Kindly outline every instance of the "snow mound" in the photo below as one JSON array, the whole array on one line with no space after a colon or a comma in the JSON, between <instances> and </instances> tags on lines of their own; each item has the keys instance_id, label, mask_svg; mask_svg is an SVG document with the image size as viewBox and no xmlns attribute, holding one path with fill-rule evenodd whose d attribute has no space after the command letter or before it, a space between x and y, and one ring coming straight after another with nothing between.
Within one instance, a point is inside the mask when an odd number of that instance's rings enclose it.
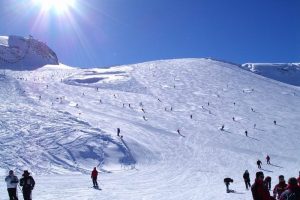
<instances>
[{"instance_id":1,"label":"snow mound","mask_svg":"<svg viewBox=\"0 0 300 200\"><path fill-rule=\"evenodd\" d=\"M247 63L240 66L243 68L247 70L261 75L269 78L289 84L296 86L300 86L300 63L273 63L275 64L267 63Z\"/></svg>"},{"instance_id":2,"label":"snow mound","mask_svg":"<svg viewBox=\"0 0 300 200\"><path fill-rule=\"evenodd\" d=\"M36 69L48 64L56 65L60 64L59 63L58 59L54 51L49 48L44 42L34 39L30 36L29 38L19 37L21 36L16 36L10 35L12 36L0 36L0 64L1 68L9 69L14 70L31 70Z\"/></svg>"}]
</instances>

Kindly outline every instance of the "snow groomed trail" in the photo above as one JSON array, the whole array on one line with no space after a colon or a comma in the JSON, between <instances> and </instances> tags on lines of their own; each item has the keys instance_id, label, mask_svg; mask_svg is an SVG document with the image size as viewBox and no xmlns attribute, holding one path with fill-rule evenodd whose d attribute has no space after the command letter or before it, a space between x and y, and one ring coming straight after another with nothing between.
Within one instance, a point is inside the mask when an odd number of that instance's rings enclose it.
<instances>
[{"instance_id":1,"label":"snow groomed trail","mask_svg":"<svg viewBox=\"0 0 300 200\"><path fill-rule=\"evenodd\" d=\"M1 117L1 143L1 173L3 177L11 167L21 174L21 170L28 169L34 173L37 183L34 193L34 199L251 199L251 191L246 191L242 176L245 170L249 171L252 183L257 170L256 159L262 159L264 173L272 177L272 186L276 184L278 175L283 174L287 178L298 175L300 150L299 146L300 88L279 82L245 71L237 66L207 59L179 59L175 60L156 61L106 69L79 69L60 66L46 66L34 71L10 71L6 77L1 76ZM89 174L95 165L103 172L99 176L101 191L93 190ZM227 195L223 181L226 176L235 180L231 186L237 193ZM6 197L5 184L0 182L2 190L0 196ZM271 165L266 165L265 158L267 154L271 157ZM123 141L116 135L116 128L120 128ZM219 130L222 125L226 126L224 131ZM248 130L248 137L243 133ZM272 122L277 120L277 126ZM179 128L181 135L176 132ZM56 193L61 190L61 195Z\"/></svg>"}]
</instances>

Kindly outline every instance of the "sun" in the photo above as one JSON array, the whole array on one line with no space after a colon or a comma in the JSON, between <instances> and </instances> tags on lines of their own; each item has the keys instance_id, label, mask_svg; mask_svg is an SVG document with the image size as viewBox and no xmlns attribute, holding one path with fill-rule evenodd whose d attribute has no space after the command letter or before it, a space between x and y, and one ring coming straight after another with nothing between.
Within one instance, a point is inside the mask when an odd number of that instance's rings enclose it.
<instances>
[{"instance_id":1,"label":"sun","mask_svg":"<svg viewBox=\"0 0 300 200\"><path fill-rule=\"evenodd\" d=\"M69 7L73 7L74 5L74 0L33 0L37 3L41 5L43 10L45 11L49 10L54 9L59 12L67 10Z\"/></svg>"}]
</instances>

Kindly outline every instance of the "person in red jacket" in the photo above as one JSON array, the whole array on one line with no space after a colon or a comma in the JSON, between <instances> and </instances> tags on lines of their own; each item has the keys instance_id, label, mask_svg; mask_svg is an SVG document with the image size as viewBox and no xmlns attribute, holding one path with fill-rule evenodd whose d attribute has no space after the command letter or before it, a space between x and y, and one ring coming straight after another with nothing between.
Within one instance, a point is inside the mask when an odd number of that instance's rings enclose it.
<instances>
[{"instance_id":1,"label":"person in red jacket","mask_svg":"<svg viewBox=\"0 0 300 200\"><path fill-rule=\"evenodd\" d=\"M286 190L284 189L288 186L287 185L285 182L284 177L285 176L281 175L279 177L279 183L276 185L275 186L273 192L273 197L276 198L277 196L277 199L280 199L281 194Z\"/></svg>"},{"instance_id":2,"label":"person in red jacket","mask_svg":"<svg viewBox=\"0 0 300 200\"><path fill-rule=\"evenodd\" d=\"M253 195L253 200L273 200L274 198L270 196L270 195L269 191L267 187L264 183L264 176L263 172L260 171L256 173L256 178L254 183L251 187L252 197Z\"/></svg>"},{"instance_id":3,"label":"person in red jacket","mask_svg":"<svg viewBox=\"0 0 300 200\"><path fill-rule=\"evenodd\" d=\"M267 164L270 164L270 158L267 154L266 161L267 159Z\"/></svg>"},{"instance_id":4,"label":"person in red jacket","mask_svg":"<svg viewBox=\"0 0 300 200\"><path fill-rule=\"evenodd\" d=\"M300 186L297 185L297 179L293 177L288 180L288 186L287 186L285 191L281 194L280 199L281 200L300 200Z\"/></svg>"},{"instance_id":5,"label":"person in red jacket","mask_svg":"<svg viewBox=\"0 0 300 200\"><path fill-rule=\"evenodd\" d=\"M98 173L98 171L97 171L95 166L93 172L92 170L91 179L92 177L94 187L98 187L97 179Z\"/></svg>"}]
</instances>

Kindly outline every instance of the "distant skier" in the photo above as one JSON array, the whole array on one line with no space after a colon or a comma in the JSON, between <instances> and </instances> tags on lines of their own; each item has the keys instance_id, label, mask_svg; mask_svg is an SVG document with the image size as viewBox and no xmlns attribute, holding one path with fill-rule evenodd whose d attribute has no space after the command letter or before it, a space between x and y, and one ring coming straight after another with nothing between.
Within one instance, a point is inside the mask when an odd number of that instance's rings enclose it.
<instances>
[{"instance_id":1,"label":"distant skier","mask_svg":"<svg viewBox=\"0 0 300 200\"><path fill-rule=\"evenodd\" d=\"M125 104L123 102L123 107L125 107Z\"/></svg>"},{"instance_id":2,"label":"distant skier","mask_svg":"<svg viewBox=\"0 0 300 200\"><path fill-rule=\"evenodd\" d=\"M41 100L41 96L39 96L39 100Z\"/></svg>"},{"instance_id":3,"label":"distant skier","mask_svg":"<svg viewBox=\"0 0 300 200\"><path fill-rule=\"evenodd\" d=\"M234 116L233 118L232 118L234 122L235 120Z\"/></svg>"},{"instance_id":4,"label":"distant skier","mask_svg":"<svg viewBox=\"0 0 300 200\"><path fill-rule=\"evenodd\" d=\"M225 178L224 181L224 182L226 186L226 192L229 193L234 191L229 189L230 182L233 183L233 179L229 178Z\"/></svg>"},{"instance_id":5,"label":"distant skier","mask_svg":"<svg viewBox=\"0 0 300 200\"><path fill-rule=\"evenodd\" d=\"M170 110L173 111L172 107L171 106Z\"/></svg>"},{"instance_id":6,"label":"distant skier","mask_svg":"<svg viewBox=\"0 0 300 200\"><path fill-rule=\"evenodd\" d=\"M129 108L131 108L131 105L129 103Z\"/></svg>"},{"instance_id":7,"label":"distant skier","mask_svg":"<svg viewBox=\"0 0 300 200\"><path fill-rule=\"evenodd\" d=\"M248 190L248 186L251 187L250 180L250 176L248 171L247 169L243 175L244 180L246 187L247 191Z\"/></svg>"},{"instance_id":8,"label":"distant skier","mask_svg":"<svg viewBox=\"0 0 300 200\"><path fill-rule=\"evenodd\" d=\"M236 104L234 101L234 106Z\"/></svg>"},{"instance_id":9,"label":"distant skier","mask_svg":"<svg viewBox=\"0 0 300 200\"><path fill-rule=\"evenodd\" d=\"M180 130L178 128L177 133L180 134Z\"/></svg>"},{"instance_id":10,"label":"distant skier","mask_svg":"<svg viewBox=\"0 0 300 200\"><path fill-rule=\"evenodd\" d=\"M17 186L19 182L18 177L14 175L14 173L12 169L11 171L10 169L8 177L7 175L5 179L5 180L7 184L7 188L8 194L10 198L10 200L18 200L17 190Z\"/></svg>"},{"instance_id":11,"label":"distant skier","mask_svg":"<svg viewBox=\"0 0 300 200\"><path fill-rule=\"evenodd\" d=\"M76 105L77 109L78 107L78 102Z\"/></svg>"},{"instance_id":12,"label":"distant skier","mask_svg":"<svg viewBox=\"0 0 300 200\"><path fill-rule=\"evenodd\" d=\"M273 197L276 198L277 196L277 199L280 199L281 194L286 190L284 189L288 186L287 185L285 182L284 177L285 176L281 175L277 178L279 178L279 183L276 185L275 186L273 190Z\"/></svg>"},{"instance_id":13,"label":"distant skier","mask_svg":"<svg viewBox=\"0 0 300 200\"><path fill-rule=\"evenodd\" d=\"M224 126L223 124L220 130L224 130Z\"/></svg>"},{"instance_id":14,"label":"distant skier","mask_svg":"<svg viewBox=\"0 0 300 200\"><path fill-rule=\"evenodd\" d=\"M28 171L29 170L24 170L23 176L24 177L20 179L20 186L24 188L22 188L24 200L31 200L31 195L33 188L34 190L35 182L33 178Z\"/></svg>"},{"instance_id":15,"label":"distant skier","mask_svg":"<svg viewBox=\"0 0 300 200\"><path fill-rule=\"evenodd\" d=\"M209 111L209 114L211 114L211 111Z\"/></svg>"},{"instance_id":16,"label":"distant skier","mask_svg":"<svg viewBox=\"0 0 300 200\"><path fill-rule=\"evenodd\" d=\"M256 124L254 124L254 130L256 128Z\"/></svg>"},{"instance_id":17,"label":"distant skier","mask_svg":"<svg viewBox=\"0 0 300 200\"><path fill-rule=\"evenodd\" d=\"M147 120L145 116L144 115L143 118L146 122Z\"/></svg>"},{"instance_id":18,"label":"distant skier","mask_svg":"<svg viewBox=\"0 0 300 200\"><path fill-rule=\"evenodd\" d=\"M268 176L264 179L264 182L266 186L268 189L269 190L271 190L271 178L272 177Z\"/></svg>"},{"instance_id":19,"label":"distant skier","mask_svg":"<svg viewBox=\"0 0 300 200\"><path fill-rule=\"evenodd\" d=\"M267 159L267 164L270 164L270 158L267 154L266 161Z\"/></svg>"},{"instance_id":20,"label":"distant skier","mask_svg":"<svg viewBox=\"0 0 300 200\"><path fill-rule=\"evenodd\" d=\"M261 169L261 165L262 163L258 158L257 162L258 168Z\"/></svg>"},{"instance_id":21,"label":"distant skier","mask_svg":"<svg viewBox=\"0 0 300 200\"><path fill-rule=\"evenodd\" d=\"M100 98L100 103L102 103L102 100Z\"/></svg>"},{"instance_id":22,"label":"distant skier","mask_svg":"<svg viewBox=\"0 0 300 200\"><path fill-rule=\"evenodd\" d=\"M276 126L276 121L274 119L274 123Z\"/></svg>"},{"instance_id":23,"label":"distant skier","mask_svg":"<svg viewBox=\"0 0 300 200\"><path fill-rule=\"evenodd\" d=\"M192 119L192 115L190 115L191 120Z\"/></svg>"},{"instance_id":24,"label":"distant skier","mask_svg":"<svg viewBox=\"0 0 300 200\"><path fill-rule=\"evenodd\" d=\"M145 113L144 109L142 107L142 111Z\"/></svg>"},{"instance_id":25,"label":"distant skier","mask_svg":"<svg viewBox=\"0 0 300 200\"><path fill-rule=\"evenodd\" d=\"M158 101L160 101L161 103L161 101L158 97Z\"/></svg>"},{"instance_id":26,"label":"distant skier","mask_svg":"<svg viewBox=\"0 0 300 200\"><path fill-rule=\"evenodd\" d=\"M251 111L254 112L253 108L251 108Z\"/></svg>"},{"instance_id":27,"label":"distant skier","mask_svg":"<svg viewBox=\"0 0 300 200\"><path fill-rule=\"evenodd\" d=\"M117 128L117 136L119 136L120 132L120 128Z\"/></svg>"},{"instance_id":28,"label":"distant skier","mask_svg":"<svg viewBox=\"0 0 300 200\"><path fill-rule=\"evenodd\" d=\"M208 105L209 107L209 103L208 101Z\"/></svg>"},{"instance_id":29,"label":"distant skier","mask_svg":"<svg viewBox=\"0 0 300 200\"><path fill-rule=\"evenodd\" d=\"M246 129L245 133L246 137L248 137L248 133Z\"/></svg>"},{"instance_id":30,"label":"distant skier","mask_svg":"<svg viewBox=\"0 0 300 200\"><path fill-rule=\"evenodd\" d=\"M98 170L97 172L96 167L94 167L94 169L91 174L91 177L93 181L93 187L98 187L97 178L98 174Z\"/></svg>"},{"instance_id":31,"label":"distant skier","mask_svg":"<svg viewBox=\"0 0 300 200\"><path fill-rule=\"evenodd\" d=\"M254 184L252 184L251 189L252 195L254 200L270 200L272 199L269 192L268 188L266 186L263 181L264 177L264 176L263 172L260 171L256 173L256 178Z\"/></svg>"}]
</instances>

